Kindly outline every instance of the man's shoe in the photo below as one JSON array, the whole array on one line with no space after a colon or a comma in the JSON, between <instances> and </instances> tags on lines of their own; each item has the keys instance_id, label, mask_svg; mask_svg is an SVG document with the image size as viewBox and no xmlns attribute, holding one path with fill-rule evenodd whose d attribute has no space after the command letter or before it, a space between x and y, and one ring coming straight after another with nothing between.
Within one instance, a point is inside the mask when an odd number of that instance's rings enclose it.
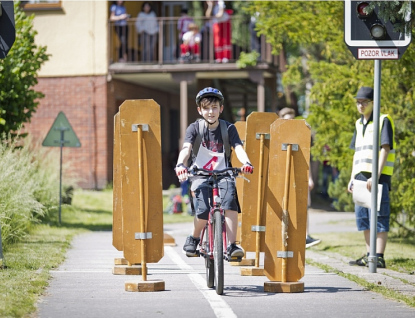
<instances>
[{"instance_id":1,"label":"man's shoe","mask_svg":"<svg viewBox=\"0 0 415 318\"><path fill-rule=\"evenodd\" d=\"M354 261L350 261L349 264L349 265L356 266L366 266L367 268L368 264L368 257L369 256L365 255L364 256Z\"/></svg>"},{"instance_id":2,"label":"man's shoe","mask_svg":"<svg viewBox=\"0 0 415 318\"><path fill-rule=\"evenodd\" d=\"M196 255L197 245L199 244L200 240L200 238L195 238L192 236L188 236L183 247L183 249L187 256L194 256Z\"/></svg>"},{"instance_id":3,"label":"man's shoe","mask_svg":"<svg viewBox=\"0 0 415 318\"><path fill-rule=\"evenodd\" d=\"M306 241L306 248L308 248L312 246L317 245L321 243L321 240L319 239L315 239L308 235L307 234Z\"/></svg>"},{"instance_id":4,"label":"man's shoe","mask_svg":"<svg viewBox=\"0 0 415 318\"><path fill-rule=\"evenodd\" d=\"M231 243L227 248L227 254L229 259L234 258L242 258L244 255L244 251L238 246L234 243Z\"/></svg>"},{"instance_id":5,"label":"man's shoe","mask_svg":"<svg viewBox=\"0 0 415 318\"><path fill-rule=\"evenodd\" d=\"M386 264L384 258L382 257L377 257L377 268L386 268Z\"/></svg>"}]
</instances>

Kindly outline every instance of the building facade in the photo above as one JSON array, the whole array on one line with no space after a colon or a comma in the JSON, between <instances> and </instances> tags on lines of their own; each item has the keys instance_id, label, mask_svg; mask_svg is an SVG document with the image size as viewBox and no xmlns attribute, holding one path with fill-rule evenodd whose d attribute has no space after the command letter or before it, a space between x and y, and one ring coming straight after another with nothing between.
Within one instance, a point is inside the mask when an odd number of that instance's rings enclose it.
<instances>
[{"instance_id":1,"label":"building facade","mask_svg":"<svg viewBox=\"0 0 415 318\"><path fill-rule=\"evenodd\" d=\"M227 63L215 63L214 41L211 21L203 17L194 17L195 22L199 24L202 32L201 61L183 61L180 57L180 47L181 41L177 27L181 9L190 5L185 1L151 1L153 9L157 16L158 31L152 59L143 61L143 53L146 43L135 27L137 16L142 7L143 1L128 1L124 3L131 16L127 21L128 34L127 38L128 48L126 60L120 60L118 54L120 43L114 23L109 20L112 2L102 1L27 1L22 4L27 14L34 14L34 27L37 32L36 44L46 46L50 59L42 67L39 73L37 89L45 94L30 123L24 127L35 138L43 140L60 111L64 112L81 143L81 148L64 148L63 159L77 175L80 188L102 189L112 182L112 170L114 117L123 101L130 99L153 99L161 106L163 188L167 188L172 184L178 184L173 170L178 154L180 142L183 138L187 125L198 117L194 100L197 91L206 86L215 86L225 94L227 112L224 113L224 118L230 121L243 120L250 111L277 111L276 85L280 57L273 56L264 38L258 38L260 56L256 65L242 69L238 68L237 61L241 52L249 52L253 48L237 44L238 40L232 41L232 55ZM241 25L232 20L232 27ZM236 14L229 19L238 19Z\"/></svg>"}]
</instances>

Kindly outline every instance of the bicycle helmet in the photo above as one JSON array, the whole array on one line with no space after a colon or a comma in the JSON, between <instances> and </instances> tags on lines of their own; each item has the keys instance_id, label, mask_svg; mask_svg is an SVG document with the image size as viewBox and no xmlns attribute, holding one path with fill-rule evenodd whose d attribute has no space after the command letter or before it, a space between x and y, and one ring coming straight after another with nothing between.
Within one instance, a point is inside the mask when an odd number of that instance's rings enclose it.
<instances>
[{"instance_id":1,"label":"bicycle helmet","mask_svg":"<svg viewBox=\"0 0 415 318\"><path fill-rule=\"evenodd\" d=\"M220 104L222 105L224 100L224 98L222 94L218 89L210 87L206 87L197 94L196 98L196 102L197 106L200 106L200 102L203 98L208 97L216 97L220 100Z\"/></svg>"}]
</instances>

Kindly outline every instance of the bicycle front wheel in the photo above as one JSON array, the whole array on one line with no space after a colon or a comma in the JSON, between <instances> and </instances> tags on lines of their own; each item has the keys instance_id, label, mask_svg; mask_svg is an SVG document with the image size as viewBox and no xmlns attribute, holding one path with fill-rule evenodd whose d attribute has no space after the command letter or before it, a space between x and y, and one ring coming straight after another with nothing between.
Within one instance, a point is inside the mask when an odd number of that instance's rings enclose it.
<instances>
[{"instance_id":1,"label":"bicycle front wheel","mask_svg":"<svg viewBox=\"0 0 415 318\"><path fill-rule=\"evenodd\" d=\"M223 294L224 282L224 274L223 241L222 229L223 230L222 216L219 209L214 212L214 270L215 274L214 277L216 289L216 293L220 295Z\"/></svg>"},{"instance_id":2,"label":"bicycle front wheel","mask_svg":"<svg viewBox=\"0 0 415 318\"><path fill-rule=\"evenodd\" d=\"M209 225L207 225L205 231L205 259L206 275L207 287L210 288L214 287L214 262L212 258L210 257L209 252L209 234L210 236L209 229Z\"/></svg>"}]
</instances>

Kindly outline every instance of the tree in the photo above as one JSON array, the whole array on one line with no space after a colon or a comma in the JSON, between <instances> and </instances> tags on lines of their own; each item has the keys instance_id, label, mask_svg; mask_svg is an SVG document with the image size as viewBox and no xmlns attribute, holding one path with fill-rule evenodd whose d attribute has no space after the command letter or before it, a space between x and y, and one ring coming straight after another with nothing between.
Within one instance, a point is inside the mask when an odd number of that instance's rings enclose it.
<instances>
[{"instance_id":1,"label":"tree","mask_svg":"<svg viewBox=\"0 0 415 318\"><path fill-rule=\"evenodd\" d=\"M358 117L354 97L360 86L373 86L374 61L356 61L344 43L343 10L343 3L335 1L329 2L324 1L306 2L293 1L287 2L251 2L247 10L251 13L260 12L257 22L258 32L267 36L275 53L283 51L287 55L288 69L283 76L284 85L289 86L299 95L306 96L309 101L309 115L307 119L316 134L311 152L316 160L329 160L331 164L340 170L341 177L335 184L330 186L329 194L340 199L336 204L339 210L349 209L352 205L351 196L346 194L347 182L350 176L353 152L349 147L353 131L354 123ZM392 182L391 202L392 220L398 223L401 213L405 212L408 224L415 225L415 199L413 195L415 168L415 148L413 144L415 133L413 114L415 110L415 66L413 62L415 55L415 49L412 44L407 50L404 56L398 61L386 61L382 62L381 112L391 114L395 122L398 145L396 167ZM325 155L322 150L326 144L331 150Z\"/></svg>"},{"instance_id":2,"label":"tree","mask_svg":"<svg viewBox=\"0 0 415 318\"><path fill-rule=\"evenodd\" d=\"M46 47L35 46L35 36L37 32L33 28L33 16L28 17L20 8L20 2L14 2L15 14L16 40L9 53L5 59L0 60L0 136L4 133L15 133L24 123L29 122L39 103L37 100L44 96L41 92L37 92L33 88L37 83L37 73L43 63L49 59L46 53Z\"/></svg>"}]
</instances>

